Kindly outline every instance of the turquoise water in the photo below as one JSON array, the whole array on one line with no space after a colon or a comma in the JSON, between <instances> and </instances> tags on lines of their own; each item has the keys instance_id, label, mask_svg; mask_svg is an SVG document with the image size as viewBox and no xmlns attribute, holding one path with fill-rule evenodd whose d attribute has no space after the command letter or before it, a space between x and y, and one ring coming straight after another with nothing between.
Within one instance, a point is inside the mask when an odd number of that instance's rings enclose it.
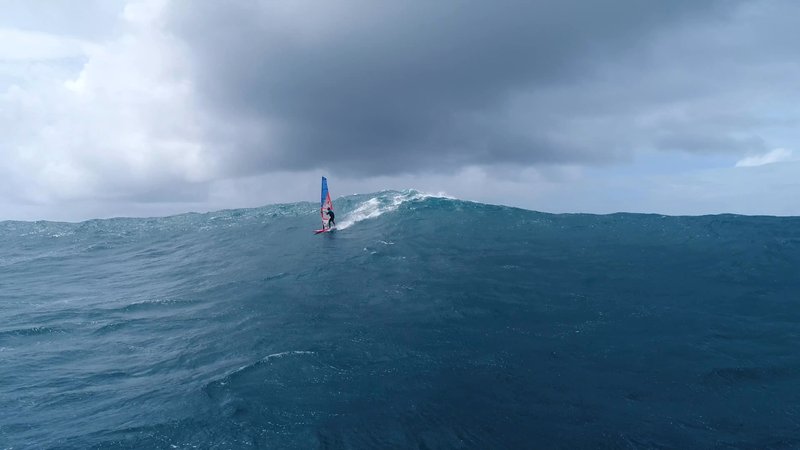
<instances>
[{"instance_id":1,"label":"turquoise water","mask_svg":"<svg viewBox=\"0 0 800 450\"><path fill-rule=\"evenodd\" d=\"M96 220L79 223L1 222L0 234L0 449L55 448L483 448L799 448L800 434L800 218L728 216L678 217L630 214L558 215L424 196L412 191L353 196L335 200L340 231L315 237L319 216L314 203L303 203L162 218Z\"/></svg>"}]
</instances>

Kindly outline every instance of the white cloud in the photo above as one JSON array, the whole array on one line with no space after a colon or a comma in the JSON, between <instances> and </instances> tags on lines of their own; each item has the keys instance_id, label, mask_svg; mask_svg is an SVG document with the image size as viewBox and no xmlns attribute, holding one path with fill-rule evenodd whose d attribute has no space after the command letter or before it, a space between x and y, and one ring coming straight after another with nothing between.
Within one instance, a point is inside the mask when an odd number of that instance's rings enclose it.
<instances>
[{"instance_id":1,"label":"white cloud","mask_svg":"<svg viewBox=\"0 0 800 450\"><path fill-rule=\"evenodd\" d=\"M776 148L766 153L759 155L746 157L738 161L735 166L738 167L752 167L781 162L792 161L794 159L792 150L788 150L783 148Z\"/></svg>"},{"instance_id":2,"label":"white cloud","mask_svg":"<svg viewBox=\"0 0 800 450\"><path fill-rule=\"evenodd\" d=\"M93 45L88 41L41 32L20 30L8 28L0 28L0 61L28 61L49 60L84 56Z\"/></svg>"},{"instance_id":3,"label":"white cloud","mask_svg":"<svg viewBox=\"0 0 800 450\"><path fill-rule=\"evenodd\" d=\"M16 58L82 54L86 59L77 71L66 77L63 70L36 77L29 66L21 80L0 91L0 110L8 111L0 130L5 137L1 138L4 178L0 183L0 194L24 203L49 204L56 208L65 202L82 199L87 203L117 202L159 196L166 202L183 195L180 186L206 181L213 177L214 158L207 153L201 134L201 116L193 102L193 86L178 42L158 23L158 13L164 1L132 1L122 17L125 33L107 41L78 46L73 39L50 36L30 46L22 46Z\"/></svg>"}]
</instances>

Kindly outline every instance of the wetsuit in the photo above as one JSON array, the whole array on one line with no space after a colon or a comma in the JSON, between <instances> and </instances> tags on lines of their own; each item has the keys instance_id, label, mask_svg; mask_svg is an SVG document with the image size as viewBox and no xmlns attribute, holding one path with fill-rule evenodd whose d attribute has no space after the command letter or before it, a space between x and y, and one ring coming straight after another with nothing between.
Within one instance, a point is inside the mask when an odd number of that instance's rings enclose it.
<instances>
[{"instance_id":1,"label":"wetsuit","mask_svg":"<svg viewBox=\"0 0 800 450\"><path fill-rule=\"evenodd\" d=\"M333 211L329 209L327 212L328 216L329 216L328 229L333 228L331 227L335 226L335 222L334 220L335 216Z\"/></svg>"}]
</instances>

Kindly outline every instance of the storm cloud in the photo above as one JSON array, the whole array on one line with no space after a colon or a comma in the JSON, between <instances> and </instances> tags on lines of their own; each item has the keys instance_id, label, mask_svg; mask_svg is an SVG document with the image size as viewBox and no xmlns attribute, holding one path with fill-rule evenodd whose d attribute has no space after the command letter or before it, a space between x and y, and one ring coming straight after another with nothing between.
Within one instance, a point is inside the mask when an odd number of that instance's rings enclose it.
<instances>
[{"instance_id":1,"label":"storm cloud","mask_svg":"<svg viewBox=\"0 0 800 450\"><path fill-rule=\"evenodd\" d=\"M616 128L635 126L630 117L616 117L614 104L600 105L600 111L583 111L589 102L614 103L616 98L598 99L598 94L623 88L612 84L592 93L588 83L609 67L628 66L624 78L646 75L649 46L662 35L689 21L725 20L734 2L644 2L633 0L595 2L569 1L431 2L312 2L183 2L172 5L167 25L187 44L199 95L218 120L252 124L237 135L218 136L217 145L229 146L234 172L288 169L327 168L350 174L378 175L425 170L443 170L478 164L594 163L628 157L636 144L620 128L618 136L603 135L609 121ZM659 101L638 95L633 104L623 105L636 115ZM679 143L681 136L660 139Z\"/></svg>"}]
</instances>

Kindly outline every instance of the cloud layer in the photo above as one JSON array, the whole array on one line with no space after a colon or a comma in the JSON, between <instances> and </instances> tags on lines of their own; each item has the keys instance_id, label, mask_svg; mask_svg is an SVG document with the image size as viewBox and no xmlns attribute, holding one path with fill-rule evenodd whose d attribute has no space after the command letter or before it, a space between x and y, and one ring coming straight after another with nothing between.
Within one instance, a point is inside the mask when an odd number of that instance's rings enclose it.
<instances>
[{"instance_id":1,"label":"cloud layer","mask_svg":"<svg viewBox=\"0 0 800 450\"><path fill-rule=\"evenodd\" d=\"M712 2L679 1L645 5L638 1L592 2L560 1L472 3L411 1L389 6L366 1L277 3L237 1L225 3L175 4L170 13L170 26L187 43L199 91L208 107L219 113L218 119L261 125L240 131L229 149L237 158L233 171L324 168L355 175L393 174L427 170L452 170L469 165L515 164L594 163L629 157L638 141L623 130L638 127L633 116L676 100L655 92L656 86L626 85L624 89L644 89L621 105L603 104L618 99L620 85L604 76L626 81L633 77L653 76L658 68L637 67L649 57L648 47L685 20L710 20L727 13ZM689 136L663 129L662 145L704 146L704 136ZM741 145L734 137L722 136L712 146ZM684 94L678 86L672 94Z\"/></svg>"}]
</instances>

